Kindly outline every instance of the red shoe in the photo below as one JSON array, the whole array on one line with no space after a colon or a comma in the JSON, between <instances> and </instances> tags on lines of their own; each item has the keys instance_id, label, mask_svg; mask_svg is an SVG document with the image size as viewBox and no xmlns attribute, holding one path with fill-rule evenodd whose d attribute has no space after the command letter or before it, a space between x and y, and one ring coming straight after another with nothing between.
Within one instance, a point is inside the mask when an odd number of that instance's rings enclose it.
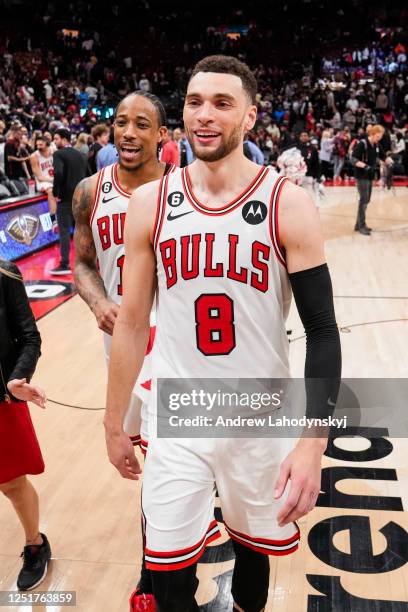
<instances>
[{"instance_id":1,"label":"red shoe","mask_svg":"<svg viewBox=\"0 0 408 612\"><path fill-rule=\"evenodd\" d=\"M129 600L130 606L130 612L157 612L157 608L155 602L153 594L146 594L141 592L140 590L136 589L131 595Z\"/></svg>"}]
</instances>

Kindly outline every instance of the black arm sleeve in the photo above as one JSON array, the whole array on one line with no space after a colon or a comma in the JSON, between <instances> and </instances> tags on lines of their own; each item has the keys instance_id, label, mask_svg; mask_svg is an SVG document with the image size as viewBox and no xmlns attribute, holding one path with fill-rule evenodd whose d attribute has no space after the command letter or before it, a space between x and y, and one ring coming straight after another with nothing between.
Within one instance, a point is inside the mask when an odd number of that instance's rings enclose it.
<instances>
[{"instance_id":1,"label":"black arm sleeve","mask_svg":"<svg viewBox=\"0 0 408 612\"><path fill-rule=\"evenodd\" d=\"M326 417L333 412L339 389L341 374L341 350L339 332L335 318L332 287L330 275L327 263L313 268L289 274L289 277L298 311L306 333L306 351L305 372L307 405L306 412L307 416Z\"/></svg>"}]
</instances>

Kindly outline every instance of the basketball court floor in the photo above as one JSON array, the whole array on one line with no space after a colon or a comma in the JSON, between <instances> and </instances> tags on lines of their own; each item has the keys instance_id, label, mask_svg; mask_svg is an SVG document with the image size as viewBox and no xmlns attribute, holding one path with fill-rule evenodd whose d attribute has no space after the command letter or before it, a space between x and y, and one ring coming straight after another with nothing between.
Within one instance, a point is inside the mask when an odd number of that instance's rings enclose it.
<instances>
[{"instance_id":1,"label":"basketball court floor","mask_svg":"<svg viewBox=\"0 0 408 612\"><path fill-rule=\"evenodd\" d=\"M128 598L138 579L142 551L139 514L140 483L122 480L107 460L102 423L106 378L101 335L88 308L74 292L70 276L54 282L64 284L65 294L55 302L38 298L33 302L44 344L35 379L51 398L45 411L33 405L31 411L46 463L46 473L32 479L40 495L42 529L50 539L54 556L47 577L39 591L76 591L76 610L83 612L127 612ZM271 579L267 612L367 611L392 612L408 611L408 441L402 438L382 439L381 444L358 435L336 439L324 459L324 479L317 507L300 522L302 539L299 551L287 557L271 557ZM356 190L350 186L329 188L320 210L334 290L337 319L341 334L344 378L408 378L408 188L399 186L393 194L375 187L367 221L374 230L370 238L353 232L356 209ZM200 582L197 597L203 611L223 612L231 609L229 585L233 561L229 540L223 531L223 537L208 548L198 567ZM0 501L0 590L14 590L23 544L22 531L6 498ZM305 344L302 326L293 305L287 326L290 331L292 372L295 377L303 375ZM56 255L55 249L21 264L25 278L45 284ZM54 605L35 609L55 612L64 608ZM31 610L26 606L16 606L9 610Z\"/></svg>"}]
</instances>

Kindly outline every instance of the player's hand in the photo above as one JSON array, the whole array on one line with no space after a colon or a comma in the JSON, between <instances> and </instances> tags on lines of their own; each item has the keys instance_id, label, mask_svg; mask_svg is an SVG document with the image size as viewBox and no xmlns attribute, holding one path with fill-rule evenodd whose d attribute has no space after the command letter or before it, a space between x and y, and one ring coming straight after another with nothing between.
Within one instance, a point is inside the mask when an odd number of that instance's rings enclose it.
<instances>
[{"instance_id":1,"label":"player's hand","mask_svg":"<svg viewBox=\"0 0 408 612\"><path fill-rule=\"evenodd\" d=\"M277 516L277 520L280 527L294 521L308 513L315 507L316 501L320 491L321 481L321 460L323 452L323 447L320 440L310 439L305 438L300 440L296 446L281 464L279 477L275 487L275 499L280 498L285 490L289 479L291 481L289 494L285 503Z\"/></svg>"},{"instance_id":2,"label":"player's hand","mask_svg":"<svg viewBox=\"0 0 408 612\"><path fill-rule=\"evenodd\" d=\"M130 441L129 436L123 431L116 431L112 432L107 429L105 435L109 460L119 472L123 478L134 480L138 480L142 471L138 460L135 455L134 448Z\"/></svg>"},{"instance_id":3,"label":"player's hand","mask_svg":"<svg viewBox=\"0 0 408 612\"><path fill-rule=\"evenodd\" d=\"M30 383L27 383L25 378L23 379L13 379L7 383L7 387L11 394L18 399L25 401L29 401L37 405L42 408L45 408L46 398L44 391L40 388Z\"/></svg>"},{"instance_id":4,"label":"player's hand","mask_svg":"<svg viewBox=\"0 0 408 612\"><path fill-rule=\"evenodd\" d=\"M119 306L105 298L97 301L93 307L92 310L96 318L99 328L110 335L112 335L116 318L119 312Z\"/></svg>"}]
</instances>

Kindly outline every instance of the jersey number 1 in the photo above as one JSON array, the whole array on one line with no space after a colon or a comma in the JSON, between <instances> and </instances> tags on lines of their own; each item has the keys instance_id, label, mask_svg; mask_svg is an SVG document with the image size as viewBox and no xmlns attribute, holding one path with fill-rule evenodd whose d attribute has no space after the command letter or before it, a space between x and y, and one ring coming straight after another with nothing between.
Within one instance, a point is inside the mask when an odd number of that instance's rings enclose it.
<instances>
[{"instance_id":1,"label":"jersey number 1","mask_svg":"<svg viewBox=\"0 0 408 612\"><path fill-rule=\"evenodd\" d=\"M234 311L233 300L228 296L224 294L202 294L195 300L196 339L198 348L205 356L222 355L227 355L236 347L235 338Z\"/></svg>"},{"instance_id":2,"label":"jersey number 1","mask_svg":"<svg viewBox=\"0 0 408 612\"><path fill-rule=\"evenodd\" d=\"M117 291L119 296L122 296L122 283L123 267L125 259L125 258L124 254L118 258L117 262L117 266L119 269L119 283L117 287Z\"/></svg>"}]
</instances>

